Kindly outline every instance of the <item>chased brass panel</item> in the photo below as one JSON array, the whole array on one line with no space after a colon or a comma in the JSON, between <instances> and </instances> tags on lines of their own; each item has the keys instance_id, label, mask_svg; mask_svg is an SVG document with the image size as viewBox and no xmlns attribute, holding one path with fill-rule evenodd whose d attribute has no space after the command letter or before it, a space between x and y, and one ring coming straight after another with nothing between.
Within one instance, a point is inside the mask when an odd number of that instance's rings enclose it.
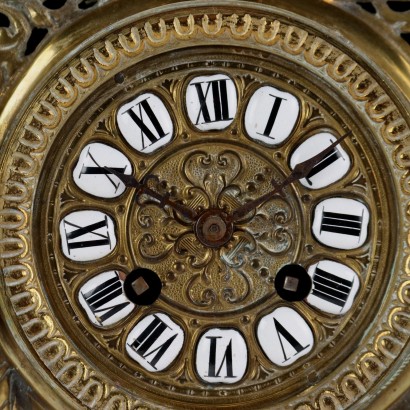
<instances>
[{"instance_id":1,"label":"chased brass panel","mask_svg":"<svg viewBox=\"0 0 410 410\"><path fill-rule=\"evenodd\" d=\"M35 92L15 124L10 119L15 108L10 102L2 115L4 132L1 163L1 221L0 256L2 272L2 312L8 312L14 334L19 334L32 367L38 362L43 374L60 386L60 402L72 399L72 407L129 408L168 406L190 408L224 405L239 409L246 399L251 406L271 408L273 402L284 408L315 408L361 406L373 399L381 386L386 389L398 368L407 364L407 344L409 335L408 224L409 197L408 126L406 115L406 100L386 86L379 74L328 34L326 40L304 20L289 20L282 10L244 2L238 16L230 2L224 2L217 15L205 5L179 4L172 9L164 7L149 17L136 14L135 20L121 21L63 61ZM148 159L132 154L139 178L151 171L166 182L158 189L168 188L177 198L206 207L229 186L213 176L208 186L200 167L215 162L216 176L229 176L229 181L239 185L239 191L218 199L229 208L246 191L249 198L266 190L269 181L262 176L255 183L251 164L281 179L295 141L267 155L265 147L250 146L240 123L233 126L230 134L212 136L214 144L204 152L205 140L194 141L195 134L185 122L178 88L161 76L170 69L169 51L179 63L173 65L176 78L185 78L199 70L227 70L243 82L240 98L246 102L246 82L285 79L270 72L273 64L290 73L288 83L303 102L304 111L295 133L301 141L317 129L353 129L355 135L347 143L354 162L350 175L331 190L360 198L368 204L372 212L371 245L360 252L337 254L352 266L364 272L361 293L351 314L341 320L318 316L317 312L302 303L296 308L309 318L317 339L316 353L288 371L279 374L257 350L253 324L259 309L284 304L276 299L265 301L272 291L268 280L258 284L259 293L249 296L249 280L264 276L251 272L271 263L272 254L266 259L245 262L245 281L233 280L236 296L228 291L218 305L188 300L185 291L172 291L172 283L185 283L183 262L173 263L182 250L170 246L175 255L159 268L166 290L154 311L164 308L173 314L194 343L203 328L213 323L238 326L249 341L253 353L245 384L231 388L205 388L199 384L188 355L192 346L185 346L185 356L163 376L154 379L124 356L124 338L131 325L98 333L87 323L75 303L75 291L84 276L99 273L100 266L77 266L62 259L56 227L61 215L72 209L98 207L117 218L123 245L103 261L105 266L129 271L136 264L153 266L145 249L140 247L139 228L158 238L155 222L170 215L144 204L134 204L132 192L124 199L103 203L81 195L70 184L69 173L79 151L87 140L113 141L125 149L113 120L115 87L127 97L137 90L167 85L162 92L178 124L176 143ZM312 242L308 229L297 231L323 192L313 194L302 188L287 190L287 197L267 204L258 211L272 216L270 206L284 213L292 240L275 237L258 242L253 252L285 243L283 259L305 263L327 252ZM203 265L196 273L205 280L221 267L224 251L192 250ZM241 223L233 243L254 235L258 218ZM177 240L190 250L189 230L182 223L177 226ZM205 295L210 301L222 283L211 281L209 294L206 287L187 294ZM224 46L225 54L205 64L199 55L208 47L215 54ZM297 243L303 234L307 236L304 249ZM190 170L189 156L197 164L194 171ZM139 308L133 322L145 312ZM329 356L335 358L329 374ZM275 223L285 223L281 213ZM155 71L150 64L155 59L158 67ZM259 58L259 64L251 65L250 60ZM183 314L184 308L198 316ZM32 379L33 371L27 371L26 377ZM126 82L118 84L121 73ZM183 55L191 47L192 56ZM256 184L256 191L248 188Z\"/></svg>"}]
</instances>

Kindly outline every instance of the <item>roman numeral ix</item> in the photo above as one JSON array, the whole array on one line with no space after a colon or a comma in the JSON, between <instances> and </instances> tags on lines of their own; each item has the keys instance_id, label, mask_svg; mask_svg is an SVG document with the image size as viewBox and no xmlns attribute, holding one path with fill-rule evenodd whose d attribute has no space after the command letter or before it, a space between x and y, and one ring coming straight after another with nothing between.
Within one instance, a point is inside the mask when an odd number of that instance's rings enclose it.
<instances>
[{"instance_id":1,"label":"roman numeral ix","mask_svg":"<svg viewBox=\"0 0 410 410\"><path fill-rule=\"evenodd\" d=\"M68 252L74 249L91 247L102 246L111 246L111 241L110 236L108 230L106 235L96 232L95 231L104 227L108 229L108 219L106 215L102 221L88 225L84 227L79 226L70 222L65 219L64 222L64 226L66 237ZM98 239L83 241L73 241L81 236L91 233L97 238L102 238ZM67 225L76 228L76 229L70 232L67 231Z\"/></svg>"}]
</instances>

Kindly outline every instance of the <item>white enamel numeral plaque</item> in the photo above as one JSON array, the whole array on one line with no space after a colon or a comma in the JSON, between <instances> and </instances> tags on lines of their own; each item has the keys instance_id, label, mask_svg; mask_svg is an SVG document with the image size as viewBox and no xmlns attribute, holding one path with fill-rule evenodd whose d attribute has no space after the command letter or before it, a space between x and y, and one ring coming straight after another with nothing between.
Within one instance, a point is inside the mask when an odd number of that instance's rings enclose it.
<instances>
[{"instance_id":1,"label":"white enamel numeral plaque","mask_svg":"<svg viewBox=\"0 0 410 410\"><path fill-rule=\"evenodd\" d=\"M196 357L196 369L200 378L206 382L214 384L216 383L229 384L235 383L242 379L247 369L248 355L246 343L240 332L234 329L227 329L213 328L204 333L200 338L197 348Z\"/></svg>"},{"instance_id":2,"label":"white enamel numeral plaque","mask_svg":"<svg viewBox=\"0 0 410 410\"><path fill-rule=\"evenodd\" d=\"M357 248L363 245L367 238L368 225L369 221L369 212L366 206L362 203L356 200L344 198L331 198L323 201L318 204L315 209L312 230L314 235L319 242L330 247L347 250Z\"/></svg>"},{"instance_id":3,"label":"white enamel numeral plaque","mask_svg":"<svg viewBox=\"0 0 410 410\"><path fill-rule=\"evenodd\" d=\"M270 146L278 145L285 141L291 134L297 121L299 114L299 103L296 97L289 93L281 91L271 86L263 86L256 91L251 98L246 109L245 118L245 129L250 138Z\"/></svg>"},{"instance_id":4,"label":"white enamel numeral plaque","mask_svg":"<svg viewBox=\"0 0 410 410\"><path fill-rule=\"evenodd\" d=\"M62 251L66 257L72 260L82 262L97 260L106 256L112 252L116 245L116 238L114 222L111 217L99 211L90 210L73 212L64 217L60 223L60 231L62 247Z\"/></svg>"},{"instance_id":5,"label":"white enamel numeral plaque","mask_svg":"<svg viewBox=\"0 0 410 410\"><path fill-rule=\"evenodd\" d=\"M327 313L334 314L344 314L351 308L359 288L360 282L357 274L350 268L343 264L328 260L324 260L312 265L308 269L308 273L312 279L313 286L311 292L306 300L309 304Z\"/></svg>"},{"instance_id":6,"label":"white enamel numeral plaque","mask_svg":"<svg viewBox=\"0 0 410 410\"><path fill-rule=\"evenodd\" d=\"M224 129L230 125L235 117L237 110L237 94L235 85L232 79L225 75L220 74L209 76L198 76L191 80L186 89L186 107L189 119L194 126L201 131L218 130Z\"/></svg>"},{"instance_id":7,"label":"white enamel numeral plaque","mask_svg":"<svg viewBox=\"0 0 410 410\"><path fill-rule=\"evenodd\" d=\"M86 313L90 321L97 327L107 327L116 323L128 316L135 307L133 303L128 300L123 291L123 274L117 271L108 271L100 274L85 282L78 292L78 299L82 307Z\"/></svg>"},{"instance_id":8,"label":"white enamel numeral plaque","mask_svg":"<svg viewBox=\"0 0 410 410\"><path fill-rule=\"evenodd\" d=\"M184 340L184 333L182 328L167 315L162 313L156 313L147 316L140 321L131 331L128 336L126 342L126 350L130 357L150 372L157 372L166 369L176 359L182 348Z\"/></svg>"},{"instance_id":9,"label":"white enamel numeral plaque","mask_svg":"<svg viewBox=\"0 0 410 410\"><path fill-rule=\"evenodd\" d=\"M300 180L300 183L304 186L313 189L317 189L325 187L343 178L350 169L351 163L349 156L342 148L340 144L333 148L323 160L314 167L307 177ZM294 169L297 164L309 159L325 149L333 143L337 138L331 134L327 133L320 133L309 138L300 145L294 152L291 157L290 164L291 169Z\"/></svg>"},{"instance_id":10,"label":"white enamel numeral plaque","mask_svg":"<svg viewBox=\"0 0 410 410\"><path fill-rule=\"evenodd\" d=\"M312 350L314 343L313 333L305 320L299 313L292 309L287 307L279 307L269 314L263 317L260 321L257 328L257 337L262 349L271 362L279 366L288 366Z\"/></svg>"},{"instance_id":11,"label":"white enamel numeral plaque","mask_svg":"<svg viewBox=\"0 0 410 410\"><path fill-rule=\"evenodd\" d=\"M117 114L117 122L121 133L129 144L136 150L143 153L151 153L157 150L172 140L174 131L173 123L170 115L165 105L159 97L151 93L145 93L140 95L132 101L121 106Z\"/></svg>"},{"instance_id":12,"label":"white enamel numeral plaque","mask_svg":"<svg viewBox=\"0 0 410 410\"><path fill-rule=\"evenodd\" d=\"M73 178L76 185L84 191L92 195L103 198L114 198L120 196L125 190L125 185L114 175L107 171L104 167L112 168L123 174L130 175L132 172L132 167L130 162L126 156L119 151L105 144L99 143L92 143L84 147L80 154L77 165L73 171Z\"/></svg>"}]
</instances>

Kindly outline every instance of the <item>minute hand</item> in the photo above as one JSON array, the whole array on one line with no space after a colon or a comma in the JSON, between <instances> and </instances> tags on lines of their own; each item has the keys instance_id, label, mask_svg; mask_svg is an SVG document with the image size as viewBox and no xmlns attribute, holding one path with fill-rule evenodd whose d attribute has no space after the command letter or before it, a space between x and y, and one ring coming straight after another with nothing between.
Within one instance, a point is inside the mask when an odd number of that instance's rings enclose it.
<instances>
[{"instance_id":1,"label":"minute hand","mask_svg":"<svg viewBox=\"0 0 410 410\"><path fill-rule=\"evenodd\" d=\"M297 180L307 177L314 167L319 163L343 140L353 133L349 131L335 141L329 146L319 153L309 159L297 164L290 175L281 183L275 185L273 190L254 200L246 203L233 211L232 218L233 222L236 222L253 210L267 201L271 199L281 192L286 186Z\"/></svg>"},{"instance_id":2,"label":"minute hand","mask_svg":"<svg viewBox=\"0 0 410 410\"><path fill-rule=\"evenodd\" d=\"M158 206L162 208L169 206L191 221L192 222L196 220L197 214L193 209L189 208L184 205L177 203L169 199L170 194L162 195L155 191L150 188L143 183L139 182L134 176L120 173L114 169L106 167L104 167L107 171L113 174L123 182L125 186L137 189L137 195L145 194L159 201Z\"/></svg>"}]
</instances>

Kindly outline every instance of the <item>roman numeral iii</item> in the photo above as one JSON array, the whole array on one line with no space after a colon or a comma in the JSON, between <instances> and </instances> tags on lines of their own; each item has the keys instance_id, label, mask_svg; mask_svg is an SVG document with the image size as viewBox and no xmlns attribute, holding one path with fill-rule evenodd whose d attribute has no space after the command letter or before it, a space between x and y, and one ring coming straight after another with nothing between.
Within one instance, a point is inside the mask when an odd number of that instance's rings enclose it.
<instances>
[{"instance_id":1,"label":"roman numeral iii","mask_svg":"<svg viewBox=\"0 0 410 410\"><path fill-rule=\"evenodd\" d=\"M363 203L356 200L345 198L329 198L319 203L315 209L312 230L314 237L321 243L332 248L345 249L355 249L363 245L367 239L368 233L368 226L370 217L368 209Z\"/></svg>"}]
</instances>

